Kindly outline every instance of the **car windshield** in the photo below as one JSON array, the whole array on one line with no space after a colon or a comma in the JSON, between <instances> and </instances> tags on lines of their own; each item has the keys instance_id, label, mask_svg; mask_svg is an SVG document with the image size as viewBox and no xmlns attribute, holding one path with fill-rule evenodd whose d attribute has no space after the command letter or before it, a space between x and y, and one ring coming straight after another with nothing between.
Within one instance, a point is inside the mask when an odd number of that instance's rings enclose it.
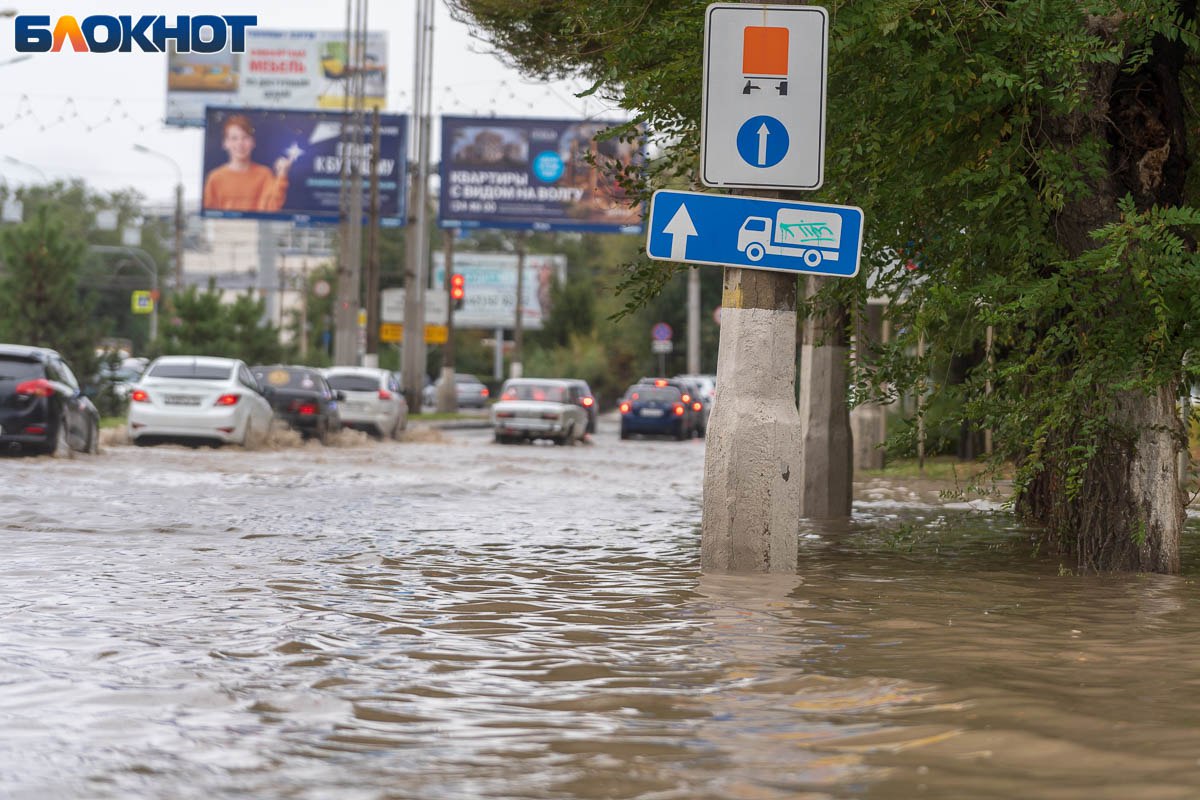
<instances>
[{"instance_id":1,"label":"car windshield","mask_svg":"<svg viewBox=\"0 0 1200 800\"><path fill-rule=\"evenodd\" d=\"M190 363L182 363L174 362L154 365L148 373L148 377L176 379L221 380L229 379L233 371L232 366L216 365L205 365L194 362Z\"/></svg>"},{"instance_id":2,"label":"car windshield","mask_svg":"<svg viewBox=\"0 0 1200 800\"><path fill-rule=\"evenodd\" d=\"M379 390L379 380L374 376L343 374L327 376L327 380L332 389L336 390L366 392L373 392Z\"/></svg>"},{"instance_id":3,"label":"car windshield","mask_svg":"<svg viewBox=\"0 0 1200 800\"><path fill-rule=\"evenodd\" d=\"M502 393L501 400L519 400L557 402L565 402L566 390L563 386L540 384L517 384L507 386Z\"/></svg>"},{"instance_id":4,"label":"car windshield","mask_svg":"<svg viewBox=\"0 0 1200 800\"><path fill-rule=\"evenodd\" d=\"M20 381L45 377L41 362L32 360L6 357L0 359L0 380L9 380Z\"/></svg>"},{"instance_id":5,"label":"car windshield","mask_svg":"<svg viewBox=\"0 0 1200 800\"><path fill-rule=\"evenodd\" d=\"M307 389L314 389L318 387L318 380L309 372L305 370L290 370L282 368L254 370L253 374L263 385L278 388Z\"/></svg>"},{"instance_id":6,"label":"car windshield","mask_svg":"<svg viewBox=\"0 0 1200 800\"><path fill-rule=\"evenodd\" d=\"M651 386L639 386L629 391L628 399L633 401L654 402L675 402L679 400L681 396L679 390L674 388L668 387L658 388Z\"/></svg>"}]
</instances>

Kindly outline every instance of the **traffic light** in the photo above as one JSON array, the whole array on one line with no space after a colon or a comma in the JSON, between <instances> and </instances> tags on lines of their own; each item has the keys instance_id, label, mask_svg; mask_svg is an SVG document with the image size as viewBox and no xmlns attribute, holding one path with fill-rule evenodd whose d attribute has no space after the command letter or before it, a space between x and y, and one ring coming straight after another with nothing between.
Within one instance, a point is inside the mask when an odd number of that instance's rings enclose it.
<instances>
[{"instance_id":1,"label":"traffic light","mask_svg":"<svg viewBox=\"0 0 1200 800\"><path fill-rule=\"evenodd\" d=\"M465 280L462 274L455 273L451 275L450 290L450 296L453 301L455 310L460 310L463 306L465 295Z\"/></svg>"}]
</instances>

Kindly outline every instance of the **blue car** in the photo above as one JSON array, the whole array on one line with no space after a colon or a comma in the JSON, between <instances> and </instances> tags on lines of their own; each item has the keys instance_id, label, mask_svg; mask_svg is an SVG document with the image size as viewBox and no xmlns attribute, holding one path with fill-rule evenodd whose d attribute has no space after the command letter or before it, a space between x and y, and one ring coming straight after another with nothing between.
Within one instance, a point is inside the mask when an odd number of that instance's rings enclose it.
<instances>
[{"instance_id":1,"label":"blue car","mask_svg":"<svg viewBox=\"0 0 1200 800\"><path fill-rule=\"evenodd\" d=\"M620 439L628 439L635 434L672 436L679 440L690 438L692 431L691 419L679 388L672 386L657 386L653 384L636 384L628 389L619 406L621 418Z\"/></svg>"}]
</instances>

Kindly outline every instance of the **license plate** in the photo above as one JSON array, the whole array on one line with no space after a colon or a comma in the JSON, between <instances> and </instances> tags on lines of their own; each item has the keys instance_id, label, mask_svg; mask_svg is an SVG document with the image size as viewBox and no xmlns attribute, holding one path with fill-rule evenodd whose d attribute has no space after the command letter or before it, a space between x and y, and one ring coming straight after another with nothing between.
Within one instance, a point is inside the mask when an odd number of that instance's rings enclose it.
<instances>
[{"instance_id":1,"label":"license plate","mask_svg":"<svg viewBox=\"0 0 1200 800\"><path fill-rule=\"evenodd\" d=\"M199 406L201 402L200 397L180 395L165 395L164 400L165 404L172 405L195 406Z\"/></svg>"},{"instance_id":2,"label":"license plate","mask_svg":"<svg viewBox=\"0 0 1200 800\"><path fill-rule=\"evenodd\" d=\"M644 417L659 417L663 416L663 412L661 409L651 408L647 408L640 411L640 415Z\"/></svg>"},{"instance_id":3,"label":"license plate","mask_svg":"<svg viewBox=\"0 0 1200 800\"><path fill-rule=\"evenodd\" d=\"M365 412L369 409L366 404L356 403L350 403L348 402L343 404L344 410L352 412Z\"/></svg>"}]
</instances>

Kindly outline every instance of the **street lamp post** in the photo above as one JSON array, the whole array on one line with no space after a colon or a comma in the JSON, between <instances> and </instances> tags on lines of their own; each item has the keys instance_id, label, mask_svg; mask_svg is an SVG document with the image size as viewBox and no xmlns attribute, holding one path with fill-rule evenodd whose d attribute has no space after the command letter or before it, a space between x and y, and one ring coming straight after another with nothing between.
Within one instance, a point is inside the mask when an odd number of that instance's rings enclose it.
<instances>
[{"instance_id":1,"label":"street lamp post","mask_svg":"<svg viewBox=\"0 0 1200 800\"><path fill-rule=\"evenodd\" d=\"M174 280L174 292L182 292L184 286L183 253L183 238L185 221L183 204L184 202L182 170L174 159L164 153L149 148L139 143L134 143L133 150L159 158L168 162L174 167L177 179L175 191L174 248L175 271Z\"/></svg>"}]
</instances>

